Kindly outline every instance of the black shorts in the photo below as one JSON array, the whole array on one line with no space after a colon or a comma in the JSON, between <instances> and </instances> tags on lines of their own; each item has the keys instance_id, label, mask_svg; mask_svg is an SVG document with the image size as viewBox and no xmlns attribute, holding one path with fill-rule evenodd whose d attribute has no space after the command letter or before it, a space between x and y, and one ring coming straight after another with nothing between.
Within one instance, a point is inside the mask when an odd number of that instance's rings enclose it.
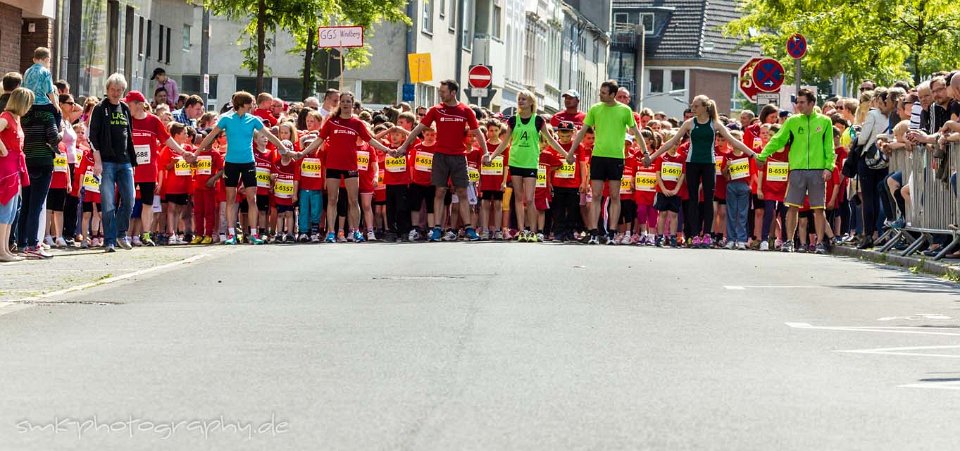
<instances>
[{"instance_id":1,"label":"black shorts","mask_svg":"<svg viewBox=\"0 0 960 451\"><path fill-rule=\"evenodd\" d=\"M254 162L246 163L231 163L227 162L224 166L224 174L225 186L231 188L235 188L239 186L239 182L242 181L244 187L248 188L257 186L256 173L256 166Z\"/></svg>"},{"instance_id":2,"label":"black shorts","mask_svg":"<svg viewBox=\"0 0 960 451\"><path fill-rule=\"evenodd\" d=\"M346 188L340 187L338 191L338 198L336 207L337 213L339 217L347 217L348 213L348 194Z\"/></svg>"},{"instance_id":3,"label":"black shorts","mask_svg":"<svg viewBox=\"0 0 960 451\"><path fill-rule=\"evenodd\" d=\"M501 191L481 191L481 200L486 201L502 201L504 193Z\"/></svg>"},{"instance_id":4,"label":"black shorts","mask_svg":"<svg viewBox=\"0 0 960 451\"><path fill-rule=\"evenodd\" d=\"M717 202L718 205L726 205L726 199L715 198L714 201Z\"/></svg>"},{"instance_id":5,"label":"black shorts","mask_svg":"<svg viewBox=\"0 0 960 451\"><path fill-rule=\"evenodd\" d=\"M624 160L620 158L600 157L595 156L591 158L590 167L590 180L596 180L609 181L613 180L618 181L622 179L624 168Z\"/></svg>"},{"instance_id":6,"label":"black shorts","mask_svg":"<svg viewBox=\"0 0 960 451\"><path fill-rule=\"evenodd\" d=\"M343 170L333 169L327 168L325 172L326 178L328 180L332 179L339 180L342 178L344 179L355 178L359 178L359 171L353 170L351 171L347 170Z\"/></svg>"},{"instance_id":7,"label":"black shorts","mask_svg":"<svg viewBox=\"0 0 960 451\"><path fill-rule=\"evenodd\" d=\"M679 195L673 196L668 196L658 193L654 204L654 208L659 211L670 211L676 213L680 213L681 200Z\"/></svg>"},{"instance_id":8,"label":"black shorts","mask_svg":"<svg viewBox=\"0 0 960 451\"><path fill-rule=\"evenodd\" d=\"M46 209L50 211L60 212L64 212L64 206L67 193L65 189L56 189L50 188L48 192L46 200Z\"/></svg>"},{"instance_id":9,"label":"black shorts","mask_svg":"<svg viewBox=\"0 0 960 451\"><path fill-rule=\"evenodd\" d=\"M189 199L189 195L184 193L185 194L165 194L164 201L168 203L172 203L176 205L183 206L187 205Z\"/></svg>"},{"instance_id":10,"label":"black shorts","mask_svg":"<svg viewBox=\"0 0 960 451\"><path fill-rule=\"evenodd\" d=\"M537 169L517 168L519 167L509 166L509 172L511 177L536 178L537 176Z\"/></svg>"},{"instance_id":11,"label":"black shorts","mask_svg":"<svg viewBox=\"0 0 960 451\"><path fill-rule=\"evenodd\" d=\"M373 201L372 204L372 206L376 207L377 206L384 206L386 205L386 201Z\"/></svg>"},{"instance_id":12,"label":"black shorts","mask_svg":"<svg viewBox=\"0 0 960 451\"><path fill-rule=\"evenodd\" d=\"M466 159L465 155L451 155L435 153L432 162L432 170L431 181L434 186L447 187L449 181L454 187L465 188L468 186L469 182Z\"/></svg>"},{"instance_id":13,"label":"black shorts","mask_svg":"<svg viewBox=\"0 0 960 451\"><path fill-rule=\"evenodd\" d=\"M82 213L93 213L94 203L92 202L83 202L81 207L82 211Z\"/></svg>"},{"instance_id":14,"label":"black shorts","mask_svg":"<svg viewBox=\"0 0 960 451\"><path fill-rule=\"evenodd\" d=\"M632 223L636 219L637 215L637 203L633 200L629 200L625 199L621 201L621 209L619 221L620 224Z\"/></svg>"},{"instance_id":15,"label":"black shorts","mask_svg":"<svg viewBox=\"0 0 960 451\"><path fill-rule=\"evenodd\" d=\"M276 207L278 214L280 214L294 211L294 206L292 205L277 205Z\"/></svg>"},{"instance_id":16,"label":"black shorts","mask_svg":"<svg viewBox=\"0 0 960 451\"><path fill-rule=\"evenodd\" d=\"M137 182L136 185L140 189L141 197L141 201L143 205L152 206L154 201L154 198L156 190L156 183L152 182Z\"/></svg>"},{"instance_id":17,"label":"black shorts","mask_svg":"<svg viewBox=\"0 0 960 451\"><path fill-rule=\"evenodd\" d=\"M426 206L427 212L431 214L434 213L434 200L436 193L436 186L426 186L415 184L409 185L408 197L411 212L419 212L421 208L421 203L426 202Z\"/></svg>"}]
</instances>

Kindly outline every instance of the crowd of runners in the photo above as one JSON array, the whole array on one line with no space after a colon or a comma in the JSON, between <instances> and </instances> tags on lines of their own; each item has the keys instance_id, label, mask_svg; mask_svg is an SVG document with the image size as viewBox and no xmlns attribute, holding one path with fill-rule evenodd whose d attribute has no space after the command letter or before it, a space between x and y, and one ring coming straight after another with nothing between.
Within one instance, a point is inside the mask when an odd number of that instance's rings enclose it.
<instances>
[{"instance_id":1,"label":"crowd of runners","mask_svg":"<svg viewBox=\"0 0 960 451\"><path fill-rule=\"evenodd\" d=\"M563 110L553 115L540 115L535 94L519 92L515 115L507 117L463 102L456 80L439 82L439 105L413 107L405 103L375 111L365 110L351 92L332 90L296 103L240 91L217 113L207 112L201 97L177 94L176 83L158 69L150 96L130 89L120 73L108 77L104 98L74 99L67 83L50 79L50 50L39 48L28 71L4 75L0 128L0 262L50 257L49 248L102 248L107 252L139 246L179 245L490 240L681 247L827 252L833 244L848 243L869 248L882 228L902 226L904 183L859 157L853 178L841 170L852 147L892 152L915 143L955 140L960 78L943 73L915 88L905 84L883 89L864 81L859 98L835 98L819 106L813 92L801 89L789 111L770 105L726 117L707 96L694 97L681 120L647 109L632 111L630 93L611 80L600 85L597 102L573 90L562 93ZM581 110L581 100L594 104Z\"/></svg>"}]
</instances>

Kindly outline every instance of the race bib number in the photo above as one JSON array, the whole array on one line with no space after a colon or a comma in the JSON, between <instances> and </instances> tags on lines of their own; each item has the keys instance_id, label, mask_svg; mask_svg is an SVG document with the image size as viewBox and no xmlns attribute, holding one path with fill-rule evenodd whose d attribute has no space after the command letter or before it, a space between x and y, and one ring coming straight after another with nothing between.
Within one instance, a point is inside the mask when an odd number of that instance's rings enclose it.
<instances>
[{"instance_id":1,"label":"race bib number","mask_svg":"<svg viewBox=\"0 0 960 451\"><path fill-rule=\"evenodd\" d=\"M321 178L321 163L320 159L316 158L304 158L301 165L301 176L311 178Z\"/></svg>"},{"instance_id":2,"label":"race bib number","mask_svg":"<svg viewBox=\"0 0 960 451\"><path fill-rule=\"evenodd\" d=\"M771 162L767 162L766 180L773 182L783 182L787 181L789 170L789 163L785 162Z\"/></svg>"},{"instance_id":3,"label":"race bib number","mask_svg":"<svg viewBox=\"0 0 960 451\"><path fill-rule=\"evenodd\" d=\"M270 188L270 179L271 173L270 169L266 168L256 167L256 172L257 188Z\"/></svg>"},{"instance_id":4,"label":"race bib number","mask_svg":"<svg viewBox=\"0 0 960 451\"><path fill-rule=\"evenodd\" d=\"M282 178L278 178L275 185L274 190L276 197L282 199L289 199L293 197L294 191L294 182L292 179Z\"/></svg>"},{"instance_id":5,"label":"race bib number","mask_svg":"<svg viewBox=\"0 0 960 451\"><path fill-rule=\"evenodd\" d=\"M655 173L651 172L640 172L636 174L635 179L636 190L646 192L655 192L656 181L656 177Z\"/></svg>"},{"instance_id":6,"label":"race bib number","mask_svg":"<svg viewBox=\"0 0 960 451\"><path fill-rule=\"evenodd\" d=\"M722 176L722 163L723 161L721 157L717 156L716 155L715 165L716 169L715 171L718 176Z\"/></svg>"},{"instance_id":7,"label":"race bib number","mask_svg":"<svg viewBox=\"0 0 960 451\"><path fill-rule=\"evenodd\" d=\"M370 155L368 151L357 151L357 161L358 171L366 171L369 167Z\"/></svg>"},{"instance_id":8,"label":"race bib number","mask_svg":"<svg viewBox=\"0 0 960 451\"><path fill-rule=\"evenodd\" d=\"M134 148L136 157L136 161L138 165L145 165L151 163L151 147L148 145L134 145Z\"/></svg>"},{"instance_id":9,"label":"race bib number","mask_svg":"<svg viewBox=\"0 0 960 451\"><path fill-rule=\"evenodd\" d=\"M57 154L54 158L53 162L54 166L54 172L68 173L68 165L66 156L61 154Z\"/></svg>"},{"instance_id":10,"label":"race bib number","mask_svg":"<svg viewBox=\"0 0 960 451\"><path fill-rule=\"evenodd\" d=\"M749 176L749 160L746 158L741 158L734 160L730 161L729 167L730 179L733 180L739 180L745 178Z\"/></svg>"},{"instance_id":11,"label":"race bib number","mask_svg":"<svg viewBox=\"0 0 960 451\"><path fill-rule=\"evenodd\" d=\"M547 169L545 165L539 165L537 171L536 188L547 188Z\"/></svg>"},{"instance_id":12,"label":"race bib number","mask_svg":"<svg viewBox=\"0 0 960 451\"><path fill-rule=\"evenodd\" d=\"M662 180L667 181L678 181L682 173L682 164L674 162L663 162L660 173Z\"/></svg>"},{"instance_id":13,"label":"race bib number","mask_svg":"<svg viewBox=\"0 0 960 451\"><path fill-rule=\"evenodd\" d=\"M94 174L92 170L88 170L85 174L83 180L83 187L87 192L96 193L100 193L100 184L98 178Z\"/></svg>"},{"instance_id":14,"label":"race bib number","mask_svg":"<svg viewBox=\"0 0 960 451\"><path fill-rule=\"evenodd\" d=\"M488 163L483 163L480 171L482 175L491 175L498 176L503 174L504 165L502 156L497 156L499 157L493 159Z\"/></svg>"},{"instance_id":15,"label":"race bib number","mask_svg":"<svg viewBox=\"0 0 960 451\"><path fill-rule=\"evenodd\" d=\"M401 173L406 171L407 165L406 156L402 156L400 157L387 157L385 160L386 171L393 173Z\"/></svg>"},{"instance_id":16,"label":"race bib number","mask_svg":"<svg viewBox=\"0 0 960 451\"><path fill-rule=\"evenodd\" d=\"M634 176L625 174L621 177L620 192L622 194L629 194L633 192Z\"/></svg>"},{"instance_id":17,"label":"race bib number","mask_svg":"<svg viewBox=\"0 0 960 451\"><path fill-rule=\"evenodd\" d=\"M378 190L382 190L386 189L386 187L384 183L384 177L385 171L381 170L379 172L378 170L377 181L377 185L375 189Z\"/></svg>"},{"instance_id":18,"label":"race bib number","mask_svg":"<svg viewBox=\"0 0 960 451\"><path fill-rule=\"evenodd\" d=\"M192 172L190 163L181 158L179 158L175 161L174 172L176 176L191 176Z\"/></svg>"},{"instance_id":19,"label":"race bib number","mask_svg":"<svg viewBox=\"0 0 960 451\"><path fill-rule=\"evenodd\" d=\"M561 167L557 169L555 173L555 177L562 179L572 179L575 177L576 167L577 163L569 164L564 162Z\"/></svg>"},{"instance_id":20,"label":"race bib number","mask_svg":"<svg viewBox=\"0 0 960 451\"><path fill-rule=\"evenodd\" d=\"M431 172L432 170L433 153L417 152L415 159L415 167L416 171Z\"/></svg>"},{"instance_id":21,"label":"race bib number","mask_svg":"<svg viewBox=\"0 0 960 451\"><path fill-rule=\"evenodd\" d=\"M468 167L468 178L470 182L474 183L478 183L480 180L480 174L479 170L473 167Z\"/></svg>"},{"instance_id":22,"label":"race bib number","mask_svg":"<svg viewBox=\"0 0 960 451\"><path fill-rule=\"evenodd\" d=\"M198 156L196 164L197 174L200 175L212 175L212 156L206 155L208 156Z\"/></svg>"}]
</instances>

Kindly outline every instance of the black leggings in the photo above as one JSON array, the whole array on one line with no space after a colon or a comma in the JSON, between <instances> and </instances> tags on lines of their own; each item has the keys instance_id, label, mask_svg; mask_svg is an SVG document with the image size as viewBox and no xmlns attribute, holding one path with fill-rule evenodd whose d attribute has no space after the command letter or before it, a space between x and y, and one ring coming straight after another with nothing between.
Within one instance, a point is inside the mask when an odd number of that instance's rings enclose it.
<instances>
[{"instance_id":1,"label":"black leggings","mask_svg":"<svg viewBox=\"0 0 960 451\"><path fill-rule=\"evenodd\" d=\"M555 230L555 234L560 235L572 234L574 230L580 228L581 218L579 204L579 192L577 188L560 188L554 187L554 201L551 210L551 215Z\"/></svg>"},{"instance_id":2,"label":"black leggings","mask_svg":"<svg viewBox=\"0 0 960 451\"><path fill-rule=\"evenodd\" d=\"M884 194L878 191L878 184L881 183L888 174L887 168L877 170L867 168L864 161L859 161L858 174L862 196L862 213L864 232L865 236L870 237L877 229L877 219L880 208L880 196Z\"/></svg>"},{"instance_id":3,"label":"black leggings","mask_svg":"<svg viewBox=\"0 0 960 451\"><path fill-rule=\"evenodd\" d=\"M713 202L716 177L716 166L712 163L703 164L697 163L687 163L686 168L687 187L690 201L686 205L685 217L691 236L699 236L703 230L703 218L713 218L714 212ZM698 201L701 185L703 189L703 208Z\"/></svg>"},{"instance_id":4,"label":"black leggings","mask_svg":"<svg viewBox=\"0 0 960 451\"><path fill-rule=\"evenodd\" d=\"M409 233L411 226L411 218L408 195L408 185L386 185L386 207L387 229L401 235Z\"/></svg>"}]
</instances>

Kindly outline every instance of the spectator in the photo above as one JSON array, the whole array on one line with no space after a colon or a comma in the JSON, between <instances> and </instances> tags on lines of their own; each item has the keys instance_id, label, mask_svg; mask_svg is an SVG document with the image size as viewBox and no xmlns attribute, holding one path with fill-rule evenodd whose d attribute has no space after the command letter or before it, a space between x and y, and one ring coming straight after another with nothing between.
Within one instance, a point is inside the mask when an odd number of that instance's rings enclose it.
<instances>
[{"instance_id":1,"label":"spectator","mask_svg":"<svg viewBox=\"0 0 960 451\"><path fill-rule=\"evenodd\" d=\"M154 94L154 99L152 103L151 101L151 106L154 110L161 105L172 106L168 103L169 95L167 89L161 86L155 89Z\"/></svg>"},{"instance_id":2,"label":"spectator","mask_svg":"<svg viewBox=\"0 0 960 451\"><path fill-rule=\"evenodd\" d=\"M22 150L23 134L20 124L20 117L26 113L31 108L33 100L33 92L20 87L9 94L3 111L0 115L0 261L8 262L24 260L14 255L8 247L12 230L16 225L17 212L20 207L20 194L22 186L28 183L25 179L28 171L24 163Z\"/></svg>"},{"instance_id":3,"label":"spectator","mask_svg":"<svg viewBox=\"0 0 960 451\"><path fill-rule=\"evenodd\" d=\"M325 92L322 105L319 109L321 116L325 119L336 109L339 103L340 97L340 93L338 90L330 88Z\"/></svg>"},{"instance_id":4,"label":"spectator","mask_svg":"<svg viewBox=\"0 0 960 451\"><path fill-rule=\"evenodd\" d=\"M166 99L164 99L164 103L168 103L171 107L174 106L172 99L179 99L179 92L177 84L174 80L169 78L166 74L163 68L158 67L154 69L153 73L150 79L151 81L156 80L158 88L164 88L167 95Z\"/></svg>"},{"instance_id":5,"label":"spectator","mask_svg":"<svg viewBox=\"0 0 960 451\"><path fill-rule=\"evenodd\" d=\"M0 111L3 111L12 92L22 84L22 76L17 72L7 72L2 79L2 94L0 94Z\"/></svg>"},{"instance_id":6,"label":"spectator","mask_svg":"<svg viewBox=\"0 0 960 451\"><path fill-rule=\"evenodd\" d=\"M278 121L276 117L274 117L271 111L274 101L274 99L272 95L268 93L260 93L257 97L257 108L251 113L255 116L261 119L266 127L273 127L278 125Z\"/></svg>"},{"instance_id":7,"label":"spectator","mask_svg":"<svg viewBox=\"0 0 960 451\"><path fill-rule=\"evenodd\" d=\"M22 207L16 230L18 247L23 250L25 256L31 258L52 258L51 254L47 253L39 244L39 233L41 216L45 213L43 207L47 197L53 174L54 158L62 137L56 117L49 104L39 106L35 105L20 119L24 138L23 151L29 178L29 187L22 192Z\"/></svg>"},{"instance_id":8,"label":"spectator","mask_svg":"<svg viewBox=\"0 0 960 451\"><path fill-rule=\"evenodd\" d=\"M196 95L188 96L183 108L172 112L173 120L184 125L191 126L196 126L196 120L204 113L204 104L202 98Z\"/></svg>"},{"instance_id":9,"label":"spectator","mask_svg":"<svg viewBox=\"0 0 960 451\"><path fill-rule=\"evenodd\" d=\"M35 98L32 109L37 109L47 111L53 114L56 125L59 127L61 119L61 114L58 99L58 94L56 88L53 83L52 76L49 69L51 57L50 49L44 47L38 47L34 52L33 60L34 64L26 70L23 76L23 86L28 89L34 92Z\"/></svg>"},{"instance_id":10,"label":"spectator","mask_svg":"<svg viewBox=\"0 0 960 451\"><path fill-rule=\"evenodd\" d=\"M175 105L171 107L171 108L175 110L179 110L183 108L186 102L186 100L190 97L186 94L182 94L181 92L177 98Z\"/></svg>"},{"instance_id":11,"label":"spectator","mask_svg":"<svg viewBox=\"0 0 960 451\"><path fill-rule=\"evenodd\" d=\"M58 91L58 95L70 94L70 87L69 83L65 80L62 79L55 82L54 84Z\"/></svg>"},{"instance_id":12,"label":"spectator","mask_svg":"<svg viewBox=\"0 0 960 451\"><path fill-rule=\"evenodd\" d=\"M880 209L880 201L878 195L878 186L888 174L887 168L873 169L867 167L865 159L861 158L858 165L858 178L861 185L862 213L864 229L864 236L857 249L867 249L873 247L877 228L877 220ZM858 136L857 143L862 146L863 152L867 152L876 142L879 135L886 133L889 129L889 118L893 104L889 100L890 95L885 88L878 88L874 94L866 119Z\"/></svg>"},{"instance_id":13,"label":"spectator","mask_svg":"<svg viewBox=\"0 0 960 451\"><path fill-rule=\"evenodd\" d=\"M126 236L134 200L133 168L136 164L136 156L132 139L131 114L129 107L120 100L128 86L123 74L115 73L106 80L107 97L94 108L91 119L89 138L94 150L94 174L100 176L101 210L103 220L105 239L105 251L109 253L114 252L117 244L128 251L132 247ZM120 199L119 207L116 201L116 192L119 192Z\"/></svg>"}]
</instances>

